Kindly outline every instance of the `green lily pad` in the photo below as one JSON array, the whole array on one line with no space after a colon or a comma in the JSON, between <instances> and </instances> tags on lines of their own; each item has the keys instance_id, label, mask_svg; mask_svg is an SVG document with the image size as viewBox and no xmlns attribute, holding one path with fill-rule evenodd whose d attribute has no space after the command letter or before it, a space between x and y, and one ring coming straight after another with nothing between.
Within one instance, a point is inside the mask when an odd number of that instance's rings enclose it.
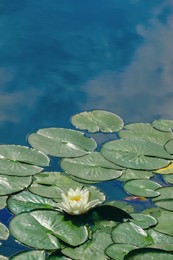
<instances>
[{"instance_id":1,"label":"green lily pad","mask_svg":"<svg viewBox=\"0 0 173 260\"><path fill-rule=\"evenodd\" d=\"M9 231L7 227L3 224L0 222L0 240L6 240L7 239L9 235Z\"/></svg>"},{"instance_id":2,"label":"green lily pad","mask_svg":"<svg viewBox=\"0 0 173 260\"><path fill-rule=\"evenodd\" d=\"M147 232L149 235L150 236L152 237L153 241L153 242L150 246L150 247L163 249L165 250L172 251L173 249L173 237L169 235L164 234L156 231L157 230L152 229L148 229ZM166 246L167 244L167 248L166 250ZM164 245L164 247L161 246ZM159 246L160 244L160 248Z\"/></svg>"},{"instance_id":3,"label":"green lily pad","mask_svg":"<svg viewBox=\"0 0 173 260\"><path fill-rule=\"evenodd\" d=\"M104 181L119 178L122 174L121 167L119 167L112 163L106 160L100 153L96 152L93 152L89 154L78 158L66 158L61 161L60 165L63 170L67 172L67 173L79 178L94 181Z\"/></svg>"},{"instance_id":4,"label":"green lily pad","mask_svg":"<svg viewBox=\"0 0 173 260\"><path fill-rule=\"evenodd\" d=\"M132 139L126 140L120 139L122 140L115 140L105 143L102 147L101 152L106 159L114 163L124 167L129 168L141 170L152 170L161 168L167 166L170 162L164 159L170 159L173 157L168 153L167 153L161 145L149 141L137 139Z\"/></svg>"},{"instance_id":5,"label":"green lily pad","mask_svg":"<svg viewBox=\"0 0 173 260\"><path fill-rule=\"evenodd\" d=\"M134 208L133 206L128 204L127 202L118 200L113 200L115 201L109 201L104 204L105 205L110 205L121 209L127 213L129 214L134 212Z\"/></svg>"},{"instance_id":6,"label":"green lily pad","mask_svg":"<svg viewBox=\"0 0 173 260\"><path fill-rule=\"evenodd\" d=\"M87 130L90 132L99 132L97 131L107 132L109 133L116 132L123 128L124 124L123 120L117 115L113 113L107 111L101 110L92 110L94 111L82 112L73 116L71 119L72 124L77 128L81 130Z\"/></svg>"},{"instance_id":7,"label":"green lily pad","mask_svg":"<svg viewBox=\"0 0 173 260\"><path fill-rule=\"evenodd\" d=\"M6 207L6 201L8 197L9 196L0 196L0 209L2 209Z\"/></svg>"},{"instance_id":8,"label":"green lily pad","mask_svg":"<svg viewBox=\"0 0 173 260\"><path fill-rule=\"evenodd\" d=\"M150 171L137 170L133 169L126 169L125 171L124 169L122 176L121 174L120 178L117 179L120 181L126 181L134 179L151 179L149 178L153 177L154 173Z\"/></svg>"},{"instance_id":9,"label":"green lily pad","mask_svg":"<svg viewBox=\"0 0 173 260\"><path fill-rule=\"evenodd\" d=\"M158 223L154 228L154 230L158 231L158 232L172 236L173 236L173 229L171 228L173 225L173 215L171 211L169 211L163 210L159 212L159 215L158 213L156 217L158 222ZM155 217L154 214L153 216Z\"/></svg>"},{"instance_id":10,"label":"green lily pad","mask_svg":"<svg viewBox=\"0 0 173 260\"><path fill-rule=\"evenodd\" d=\"M131 222L139 226L144 229L146 229L157 224L157 220L152 216L140 213L132 213L131 216L133 219L132 218Z\"/></svg>"},{"instance_id":11,"label":"green lily pad","mask_svg":"<svg viewBox=\"0 0 173 260\"><path fill-rule=\"evenodd\" d=\"M108 233L98 230L93 234L93 236L92 240L87 241L86 243L78 247L74 248L70 248L68 247L62 250L62 253L67 256L75 260L86 260L90 259L99 260L106 260L108 259L106 253L105 255L105 250L112 242L110 235Z\"/></svg>"},{"instance_id":12,"label":"green lily pad","mask_svg":"<svg viewBox=\"0 0 173 260\"><path fill-rule=\"evenodd\" d=\"M45 251L35 250L31 250L33 251L27 251L14 255L11 257L10 256L10 260L46 260L46 255Z\"/></svg>"},{"instance_id":13,"label":"green lily pad","mask_svg":"<svg viewBox=\"0 0 173 260\"><path fill-rule=\"evenodd\" d=\"M8 209L14 214L18 214L22 212L30 211L36 209L52 209L57 207L57 204L51 199L50 199L36 195L28 191L23 191L19 193L11 196L8 200L7 206L8 204Z\"/></svg>"},{"instance_id":14,"label":"green lily pad","mask_svg":"<svg viewBox=\"0 0 173 260\"><path fill-rule=\"evenodd\" d=\"M173 184L173 174L169 174L171 175L164 175L163 177L164 181L170 184Z\"/></svg>"},{"instance_id":15,"label":"green lily pad","mask_svg":"<svg viewBox=\"0 0 173 260\"><path fill-rule=\"evenodd\" d=\"M41 129L36 132L38 133L34 133L29 136L28 140L31 145L36 149L41 151L48 155L60 157L76 157L84 155L91 151L95 150L95 149L97 145L95 141L91 138L89 138L85 137L83 133L78 131L68 129L60 128L44 128L46 129Z\"/></svg>"},{"instance_id":16,"label":"green lily pad","mask_svg":"<svg viewBox=\"0 0 173 260\"><path fill-rule=\"evenodd\" d=\"M30 185L32 181L32 179L29 175L29 177L25 177L9 176L0 175L0 195L5 195L17 192L22 190Z\"/></svg>"},{"instance_id":17,"label":"green lily pad","mask_svg":"<svg viewBox=\"0 0 173 260\"><path fill-rule=\"evenodd\" d=\"M19 161L14 161L7 159L0 159L0 174L6 175L17 176L26 176L35 175L35 174L40 172L44 169L43 168L36 166L24 163L18 162Z\"/></svg>"},{"instance_id":18,"label":"green lily pad","mask_svg":"<svg viewBox=\"0 0 173 260\"><path fill-rule=\"evenodd\" d=\"M161 194L158 197L153 199L153 200L157 207L158 207L172 211L173 211L173 187L163 187L156 190Z\"/></svg>"},{"instance_id":19,"label":"green lily pad","mask_svg":"<svg viewBox=\"0 0 173 260\"><path fill-rule=\"evenodd\" d=\"M65 256L60 252L59 253L59 254L54 255L50 255L48 258L48 260L72 260L72 259Z\"/></svg>"},{"instance_id":20,"label":"green lily pad","mask_svg":"<svg viewBox=\"0 0 173 260\"><path fill-rule=\"evenodd\" d=\"M28 246L40 249L45 249L49 250L60 249L60 240L72 246L78 246L86 241L88 234L87 228L81 223L75 221L75 219L70 220L65 218L63 214L56 211L46 210L37 210L29 212L25 213L22 213L16 216L11 220L9 225L12 236L20 242Z\"/></svg>"},{"instance_id":21,"label":"green lily pad","mask_svg":"<svg viewBox=\"0 0 173 260\"><path fill-rule=\"evenodd\" d=\"M155 120L152 122L152 126L157 129L161 131L168 132L172 132L173 128L173 120L159 119L161 120Z\"/></svg>"},{"instance_id":22,"label":"green lily pad","mask_svg":"<svg viewBox=\"0 0 173 260\"><path fill-rule=\"evenodd\" d=\"M75 190L78 186L80 189L83 185L82 184L71 179L71 178L60 172L42 172L42 173L35 175L35 179L32 184L29 188L29 191L38 195L43 196L48 198L57 199L61 199L61 195L62 191L65 192L67 192L72 186Z\"/></svg>"},{"instance_id":23,"label":"green lily pad","mask_svg":"<svg viewBox=\"0 0 173 260\"><path fill-rule=\"evenodd\" d=\"M173 139L173 134L160 131L159 131L152 126L151 124L147 123L133 123L135 124L130 124L125 126L124 129L119 132L119 134L120 138L127 139L137 138L142 139L149 140L149 141L163 145L164 145L171 139Z\"/></svg>"},{"instance_id":24,"label":"green lily pad","mask_svg":"<svg viewBox=\"0 0 173 260\"><path fill-rule=\"evenodd\" d=\"M145 249L136 249L132 251L127 255L125 256L124 260L151 260L155 259L160 260L165 260L165 259L169 260L173 260L173 254L171 253L169 253L163 250L157 249L147 248L143 248Z\"/></svg>"},{"instance_id":25,"label":"green lily pad","mask_svg":"<svg viewBox=\"0 0 173 260\"><path fill-rule=\"evenodd\" d=\"M168 153L173 154L173 140L169 140L165 145L165 148Z\"/></svg>"},{"instance_id":26,"label":"green lily pad","mask_svg":"<svg viewBox=\"0 0 173 260\"><path fill-rule=\"evenodd\" d=\"M117 260L123 260L125 256L126 255L132 250L136 249L137 247L132 245L126 244L111 244L111 245L107 247L106 251L105 251L108 256L112 259Z\"/></svg>"},{"instance_id":27,"label":"green lily pad","mask_svg":"<svg viewBox=\"0 0 173 260\"><path fill-rule=\"evenodd\" d=\"M46 155L41 152L31 148L25 146L15 145L0 145L0 157L3 158L9 159L13 161L18 161L30 164L42 166L48 166L49 164L49 159Z\"/></svg>"},{"instance_id":28,"label":"green lily pad","mask_svg":"<svg viewBox=\"0 0 173 260\"><path fill-rule=\"evenodd\" d=\"M128 181L124 184L124 188L127 192L136 196L149 197L156 197L160 195L160 193L156 190L161 187L161 185L153 181L148 180L144 180L140 179L142 180L132 180Z\"/></svg>"}]
</instances>

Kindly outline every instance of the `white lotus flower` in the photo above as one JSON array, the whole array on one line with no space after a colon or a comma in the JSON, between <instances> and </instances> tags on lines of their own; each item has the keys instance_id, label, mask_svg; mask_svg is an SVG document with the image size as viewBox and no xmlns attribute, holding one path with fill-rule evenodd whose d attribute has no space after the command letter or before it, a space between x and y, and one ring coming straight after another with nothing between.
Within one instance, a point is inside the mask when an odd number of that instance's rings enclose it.
<instances>
[{"instance_id":1,"label":"white lotus flower","mask_svg":"<svg viewBox=\"0 0 173 260\"><path fill-rule=\"evenodd\" d=\"M76 188L76 190L73 190L71 187L67 193L68 194L62 193L61 192L62 202L58 205L60 209L72 215L79 215L85 213L90 209L99 204L99 200L98 199L90 201L89 200L89 191L86 189Z\"/></svg>"}]
</instances>

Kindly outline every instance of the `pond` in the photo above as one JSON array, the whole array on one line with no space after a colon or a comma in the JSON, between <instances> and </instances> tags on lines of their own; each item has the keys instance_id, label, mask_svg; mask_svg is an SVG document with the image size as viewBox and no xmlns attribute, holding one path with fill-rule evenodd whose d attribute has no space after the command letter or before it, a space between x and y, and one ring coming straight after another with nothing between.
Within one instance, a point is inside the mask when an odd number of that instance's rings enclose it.
<instances>
[{"instance_id":1,"label":"pond","mask_svg":"<svg viewBox=\"0 0 173 260\"><path fill-rule=\"evenodd\" d=\"M171 0L151 0L147 1L141 0L90 0L86 1L76 0L36 0L24 1L0 0L0 134L0 143L28 146L28 136L40 129L53 127L75 129L70 120L74 114L78 114L84 111L99 110L110 111L123 119L125 125L135 123L149 123L155 120L164 119L173 120L173 90L172 86L173 78L173 56L172 51L173 25L173 4ZM106 194L107 201L115 200L127 202L135 208L137 213L153 206L152 201L134 197L124 190L122 182L115 180L108 180L95 185ZM16 242L11 235L7 240L1 241L0 254L9 257L28 248ZM113 133L104 134L100 133L85 134L95 139L99 146L115 138ZM0 211L0 222L7 226L13 215L5 208ZM49 171L60 171L57 160L51 159ZM166 185L161 177L153 177L160 185Z\"/></svg>"}]
</instances>

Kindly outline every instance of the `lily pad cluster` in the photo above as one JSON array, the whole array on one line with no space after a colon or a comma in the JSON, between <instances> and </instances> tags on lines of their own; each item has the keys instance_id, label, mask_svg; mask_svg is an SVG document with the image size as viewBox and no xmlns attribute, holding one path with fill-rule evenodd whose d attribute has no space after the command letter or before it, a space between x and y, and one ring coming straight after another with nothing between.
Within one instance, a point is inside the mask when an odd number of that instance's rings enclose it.
<instances>
[{"instance_id":1,"label":"lily pad cluster","mask_svg":"<svg viewBox=\"0 0 173 260\"><path fill-rule=\"evenodd\" d=\"M8 240L9 234L19 243L28 247L28 251L22 251L10 256L0 256L0 259L25 260L31 259L50 260L62 259L67 260L86 260L90 259L99 260L113 259L118 260L129 259L173 259L173 168L173 120L156 120L150 123L136 123L126 125L121 117L111 112L100 110L94 110L79 113L71 117L73 129L58 128L54 127L41 129L29 135L27 146L0 144L0 208L2 212L5 207L13 214L8 226L0 222L0 247L3 246L3 241ZM104 183L113 180L120 182L127 196L122 201L118 200L108 201L107 196L99 187L101 182L104 188ZM142 211L136 211L130 201L134 199L148 201L149 207ZM95 135L107 135L107 140L104 144L95 142ZM48 171L54 158L57 163L57 171Z\"/></svg>"}]
</instances>

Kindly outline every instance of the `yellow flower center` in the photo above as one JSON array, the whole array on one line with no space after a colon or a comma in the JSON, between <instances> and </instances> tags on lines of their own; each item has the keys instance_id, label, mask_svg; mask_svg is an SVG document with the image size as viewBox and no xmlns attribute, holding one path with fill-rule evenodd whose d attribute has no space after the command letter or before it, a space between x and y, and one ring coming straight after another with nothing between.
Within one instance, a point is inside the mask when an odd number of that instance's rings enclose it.
<instances>
[{"instance_id":1,"label":"yellow flower center","mask_svg":"<svg viewBox=\"0 0 173 260\"><path fill-rule=\"evenodd\" d=\"M81 196L79 195L75 195L77 196L71 196L68 198L72 201L77 201L77 202L81 200Z\"/></svg>"}]
</instances>

